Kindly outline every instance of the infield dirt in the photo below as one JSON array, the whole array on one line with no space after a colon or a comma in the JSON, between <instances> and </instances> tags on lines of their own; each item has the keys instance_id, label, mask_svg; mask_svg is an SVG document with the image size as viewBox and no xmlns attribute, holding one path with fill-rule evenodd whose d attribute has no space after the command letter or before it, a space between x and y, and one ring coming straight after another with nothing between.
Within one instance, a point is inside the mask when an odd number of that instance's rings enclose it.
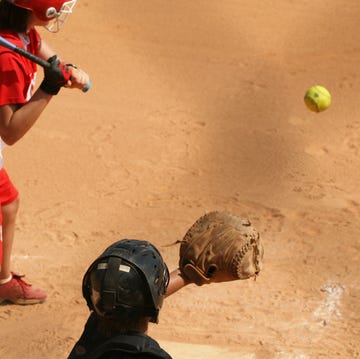
<instances>
[{"instance_id":1,"label":"infield dirt","mask_svg":"<svg viewBox=\"0 0 360 359\"><path fill-rule=\"evenodd\" d=\"M359 0L332 0L325 8L322 1L265 0L258 2L222 0L80 1L62 30L56 36L41 30L43 36L63 58L85 69L91 75L92 87L86 94L73 90L64 90L52 101L35 126L20 142L4 151L5 165L20 193L21 202L14 249L14 271L27 274L26 280L49 291L48 301L42 305L24 307L11 305L0 305L0 357L6 359L66 358L82 331L88 312L81 290L82 277L89 264L111 243L122 238L146 239L157 245L171 270L177 267L178 246L164 246L180 239L196 219L208 211L225 209L250 219L262 236L265 249L264 266L258 279L199 287L189 286L165 300L158 325L152 325L149 332L175 359L292 358L360 358L360 298L359 275L360 245L360 66ZM332 95L332 106L322 114L311 113L304 104L303 97L308 87L319 84L327 87Z\"/></svg>"}]
</instances>

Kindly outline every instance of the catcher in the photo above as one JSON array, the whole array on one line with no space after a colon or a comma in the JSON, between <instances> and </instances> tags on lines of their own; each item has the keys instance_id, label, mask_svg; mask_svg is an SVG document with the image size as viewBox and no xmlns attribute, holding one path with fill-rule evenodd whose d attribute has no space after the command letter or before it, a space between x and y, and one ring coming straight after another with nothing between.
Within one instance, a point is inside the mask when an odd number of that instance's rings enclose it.
<instances>
[{"instance_id":1,"label":"catcher","mask_svg":"<svg viewBox=\"0 0 360 359\"><path fill-rule=\"evenodd\" d=\"M181 242L180 251L179 268L170 273L158 250L150 242L131 239L120 240L109 247L91 264L83 279L82 292L91 313L80 338L70 353L68 359L80 358L85 359L171 359L170 355L162 349L156 341L147 335L149 322L157 323L164 298L191 283L199 285L241 279L246 279L257 275L260 271L263 252L258 232L251 226L250 222L226 212L212 212L203 216L190 228Z\"/></svg>"}]
</instances>

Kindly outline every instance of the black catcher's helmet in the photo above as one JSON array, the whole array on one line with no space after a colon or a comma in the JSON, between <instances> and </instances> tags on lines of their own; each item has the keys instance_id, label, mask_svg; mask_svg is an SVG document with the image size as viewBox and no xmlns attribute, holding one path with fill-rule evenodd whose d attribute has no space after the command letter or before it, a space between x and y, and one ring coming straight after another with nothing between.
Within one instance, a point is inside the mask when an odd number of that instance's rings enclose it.
<instances>
[{"instance_id":1,"label":"black catcher's helmet","mask_svg":"<svg viewBox=\"0 0 360 359\"><path fill-rule=\"evenodd\" d=\"M90 266L83 279L82 291L85 299L90 310L94 310L99 315L103 317L114 318L123 318L135 316L147 316L151 317L151 321L156 323L158 320L158 315L161 308L169 281L169 271L158 250L150 243L146 241L131 239L124 239L114 243L105 250Z\"/></svg>"}]
</instances>

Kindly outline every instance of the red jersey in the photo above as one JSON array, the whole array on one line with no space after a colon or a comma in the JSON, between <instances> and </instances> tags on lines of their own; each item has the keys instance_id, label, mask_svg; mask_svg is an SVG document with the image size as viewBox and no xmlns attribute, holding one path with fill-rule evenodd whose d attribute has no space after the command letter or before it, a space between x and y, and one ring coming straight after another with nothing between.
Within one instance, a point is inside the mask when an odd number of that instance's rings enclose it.
<instances>
[{"instance_id":1,"label":"red jersey","mask_svg":"<svg viewBox=\"0 0 360 359\"><path fill-rule=\"evenodd\" d=\"M35 86L37 66L30 60L4 47L0 46L0 105L15 104L24 104L31 98ZM33 54L38 55L38 51L40 47L40 36L36 30L33 29L27 34L10 31L1 31L0 35L15 45Z\"/></svg>"}]
</instances>

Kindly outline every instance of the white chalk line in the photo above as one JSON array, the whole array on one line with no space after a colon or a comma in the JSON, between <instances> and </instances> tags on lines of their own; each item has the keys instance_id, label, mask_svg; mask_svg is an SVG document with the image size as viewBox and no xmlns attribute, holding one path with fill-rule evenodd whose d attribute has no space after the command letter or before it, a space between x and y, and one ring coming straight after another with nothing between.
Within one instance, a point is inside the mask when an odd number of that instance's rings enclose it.
<instances>
[{"instance_id":1,"label":"white chalk line","mask_svg":"<svg viewBox=\"0 0 360 359\"><path fill-rule=\"evenodd\" d=\"M313 313L315 320L319 321L324 325L328 325L333 316L340 318L342 317L340 309L341 305L341 298L345 289L345 286L341 284L333 282L329 282L322 286L320 290L326 294L325 302L321 303Z\"/></svg>"}]
</instances>

